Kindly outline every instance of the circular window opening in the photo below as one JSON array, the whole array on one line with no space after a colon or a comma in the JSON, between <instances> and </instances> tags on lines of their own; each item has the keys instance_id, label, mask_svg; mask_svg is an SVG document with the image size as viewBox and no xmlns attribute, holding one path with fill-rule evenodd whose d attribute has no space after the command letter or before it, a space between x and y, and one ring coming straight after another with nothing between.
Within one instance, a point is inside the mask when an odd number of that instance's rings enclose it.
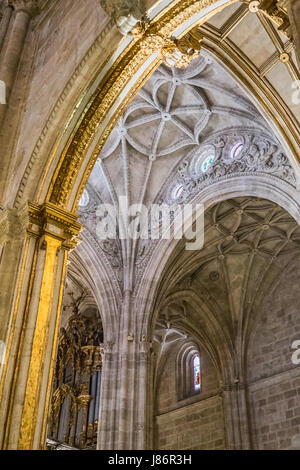
<instances>
[{"instance_id":1,"label":"circular window opening","mask_svg":"<svg viewBox=\"0 0 300 470\"><path fill-rule=\"evenodd\" d=\"M215 158L215 156L213 155L208 155L204 160L201 166L201 170L202 172L206 172L212 165Z\"/></svg>"},{"instance_id":2,"label":"circular window opening","mask_svg":"<svg viewBox=\"0 0 300 470\"><path fill-rule=\"evenodd\" d=\"M238 157L242 151L244 146L240 141L239 143L235 144L232 149L231 152L231 158L233 159Z\"/></svg>"},{"instance_id":3,"label":"circular window opening","mask_svg":"<svg viewBox=\"0 0 300 470\"><path fill-rule=\"evenodd\" d=\"M86 189L85 189L83 193L79 202L79 207L83 208L87 206L89 202L89 195Z\"/></svg>"},{"instance_id":4,"label":"circular window opening","mask_svg":"<svg viewBox=\"0 0 300 470\"><path fill-rule=\"evenodd\" d=\"M190 168L190 173L195 177L199 176L204 173L208 171L212 166L214 163L216 159L216 150L214 146L212 145L208 145L201 149L199 153L197 152L194 157L191 163Z\"/></svg>"},{"instance_id":5,"label":"circular window opening","mask_svg":"<svg viewBox=\"0 0 300 470\"><path fill-rule=\"evenodd\" d=\"M183 185L178 185L180 186L176 186L173 191L173 199L176 200L180 199L182 196L184 192L184 188Z\"/></svg>"}]
</instances>

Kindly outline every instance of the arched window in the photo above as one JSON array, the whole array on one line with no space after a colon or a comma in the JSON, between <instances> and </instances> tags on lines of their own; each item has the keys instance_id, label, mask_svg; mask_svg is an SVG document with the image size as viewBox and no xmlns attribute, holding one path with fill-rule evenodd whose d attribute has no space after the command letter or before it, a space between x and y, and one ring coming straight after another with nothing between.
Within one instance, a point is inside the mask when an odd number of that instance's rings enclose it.
<instances>
[{"instance_id":1,"label":"arched window","mask_svg":"<svg viewBox=\"0 0 300 470\"><path fill-rule=\"evenodd\" d=\"M200 357L199 355L195 355L193 359L193 372L194 386L194 390L196 391L200 391L201 387L201 376L200 361Z\"/></svg>"},{"instance_id":2,"label":"arched window","mask_svg":"<svg viewBox=\"0 0 300 470\"><path fill-rule=\"evenodd\" d=\"M182 345L178 352L176 360L177 364L177 394L178 400L182 400L195 395L202 391L201 374L201 357L199 349L199 346L192 341L188 341Z\"/></svg>"}]
</instances>

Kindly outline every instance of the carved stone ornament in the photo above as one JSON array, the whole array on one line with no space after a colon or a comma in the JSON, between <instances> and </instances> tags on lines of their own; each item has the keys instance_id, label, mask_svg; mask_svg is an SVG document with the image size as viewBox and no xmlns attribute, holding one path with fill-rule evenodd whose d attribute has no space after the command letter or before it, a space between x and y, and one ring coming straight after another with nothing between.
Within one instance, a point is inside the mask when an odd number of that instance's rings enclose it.
<instances>
[{"instance_id":1,"label":"carved stone ornament","mask_svg":"<svg viewBox=\"0 0 300 470\"><path fill-rule=\"evenodd\" d=\"M230 176L253 173L271 175L280 179L296 187L296 179L294 171L287 157L283 152L278 143L272 141L270 137L261 133L240 131L222 134L206 140L198 149L192 151L187 158L183 159L175 171L177 177L173 174L166 183L159 199L159 203L167 203L169 204L180 203L195 195L203 187L220 179ZM210 168L204 172L201 166L203 162L203 157L208 151L214 155L214 160ZM178 198L174 189L180 185L182 189ZM239 154L234 154L234 148L240 149Z\"/></svg>"},{"instance_id":2,"label":"carved stone ornament","mask_svg":"<svg viewBox=\"0 0 300 470\"><path fill-rule=\"evenodd\" d=\"M179 40L173 39L166 41L166 43L162 49L161 53L163 58L163 62L170 67L175 67L179 68L186 67L200 54L200 45L202 40L202 36L196 28L193 30L183 38Z\"/></svg>"},{"instance_id":3,"label":"carved stone ornament","mask_svg":"<svg viewBox=\"0 0 300 470\"><path fill-rule=\"evenodd\" d=\"M284 32L287 32L290 26L289 18L286 9L286 2L283 0L261 0L260 4L259 4L258 8L264 15L270 19L277 25L278 29Z\"/></svg>"},{"instance_id":4,"label":"carved stone ornament","mask_svg":"<svg viewBox=\"0 0 300 470\"><path fill-rule=\"evenodd\" d=\"M132 29L145 15L145 0L100 0L101 5L108 15L114 20L120 31L123 35L128 34Z\"/></svg>"},{"instance_id":5,"label":"carved stone ornament","mask_svg":"<svg viewBox=\"0 0 300 470\"><path fill-rule=\"evenodd\" d=\"M180 68L188 66L193 59L199 55L200 51L200 44L202 37L196 28L183 38L179 40L158 34L154 33L147 22L143 21L145 17L145 4L144 0L137 0L133 1L127 0L116 0L112 1L106 0L101 0L101 4L104 9L116 23L120 31L124 35L130 34L138 39L144 37L149 37L149 48L155 52L159 52L164 62L167 66Z\"/></svg>"}]
</instances>

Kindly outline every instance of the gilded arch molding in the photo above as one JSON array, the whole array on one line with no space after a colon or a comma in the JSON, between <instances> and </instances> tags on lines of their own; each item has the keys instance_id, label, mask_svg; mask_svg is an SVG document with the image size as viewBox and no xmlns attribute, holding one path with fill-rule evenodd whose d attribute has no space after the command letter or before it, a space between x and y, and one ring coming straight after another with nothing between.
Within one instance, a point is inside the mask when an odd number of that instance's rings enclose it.
<instances>
[{"instance_id":1,"label":"gilded arch molding","mask_svg":"<svg viewBox=\"0 0 300 470\"><path fill-rule=\"evenodd\" d=\"M77 196L71 209L76 210L77 203L100 151L121 113L147 78L158 66L162 62L164 54L170 45L171 37L181 38L196 25L207 20L211 16L225 7L235 2L237 0L186 0L184 1L176 1L172 7L166 7L164 11L159 14L158 19L151 21L146 28L136 28L133 39L129 45L114 63L98 88L85 114L80 118L80 122L72 137L63 151L47 194L47 200L61 207L67 207L71 194L82 164L97 132L102 124L103 130L91 155L83 176ZM137 79L133 79L140 69L142 70ZM120 101L121 94L125 95Z\"/></svg>"},{"instance_id":2,"label":"gilded arch molding","mask_svg":"<svg viewBox=\"0 0 300 470\"><path fill-rule=\"evenodd\" d=\"M126 106L155 69L159 66L163 58L161 50L172 37L182 38L190 29L205 22L211 17L237 0L188 0L184 1L167 2L165 9L154 8L152 17L156 14L145 31L140 31L135 38L126 37L127 48L123 46L116 51L112 51L111 59L118 57L109 68L108 64L101 65L106 71L96 90L79 113L74 113L77 124L68 122L68 136L62 135L55 144L53 156L47 158L47 170L36 189L24 188L29 184L28 177L39 154L42 158L43 148L41 141L35 150L22 179L15 203L17 208L26 195L42 203L45 199L69 210L76 211L78 202L97 158L106 140ZM233 51L203 29L203 44L206 49L212 49L214 54L238 79L259 104L265 115L269 117L280 139L285 142L285 147L295 163L298 157L296 147L298 126L279 96L263 84L253 70ZM39 140L51 132L48 123ZM112 29L112 22L109 23L108 30ZM53 164L49 163L55 154ZM46 154L50 151L45 149Z\"/></svg>"}]
</instances>

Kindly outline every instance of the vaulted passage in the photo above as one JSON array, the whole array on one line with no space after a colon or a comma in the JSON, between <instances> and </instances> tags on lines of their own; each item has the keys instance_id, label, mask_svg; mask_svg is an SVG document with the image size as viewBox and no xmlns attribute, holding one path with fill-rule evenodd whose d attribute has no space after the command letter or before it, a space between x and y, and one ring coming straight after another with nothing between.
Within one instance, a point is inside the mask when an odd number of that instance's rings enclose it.
<instances>
[{"instance_id":1,"label":"vaulted passage","mask_svg":"<svg viewBox=\"0 0 300 470\"><path fill-rule=\"evenodd\" d=\"M205 247L198 253L185 251L184 246L177 248L168 265L161 288L160 312L154 329L155 365L154 395L155 399L154 414L156 447L163 449L227 449L234 433L245 446L258 449L299 449L299 410L297 399L300 388L299 366L293 360L292 342L299 338L300 321L297 306L300 297L297 282L299 278L300 234L298 224L280 207L267 200L246 197L225 200L214 206L205 214ZM193 360L198 354L200 358L200 389L195 382L195 368Z\"/></svg>"},{"instance_id":2,"label":"vaulted passage","mask_svg":"<svg viewBox=\"0 0 300 470\"><path fill-rule=\"evenodd\" d=\"M297 312L300 248L300 228L290 213L296 192L296 174L282 147L265 120L224 69L208 53L204 52L185 69L160 67L139 92L115 127L97 161L79 203L79 216L84 227L82 241L70 256L68 274L80 287L78 298L85 292L107 302L100 310L108 339L101 347L103 356L124 353L115 350L115 328L122 330L126 325L115 309L118 303L128 323L128 342L135 338L131 308L124 312L124 299L131 289L138 298L159 267L161 273L154 296L148 299L152 324L142 337L140 354L126 352L133 360L138 374L146 374L149 399L143 406L150 424L152 447L159 449L295 448L300 444L300 433L297 401L290 401L300 390L299 366L292 359L292 345L300 335L300 320ZM160 255L168 246L167 240L151 239L150 222L154 222L153 207L157 209L157 227L168 229L166 207L181 207L205 200L203 246L193 250L186 250L186 240L177 241L167 256ZM130 214L138 219L140 238L130 239L121 237L123 220L120 215L122 200L129 204L143 204L151 221L139 218L140 209ZM77 447L88 447L90 440L78 440L69 425L69 433L64 445L77 442ZM103 377L109 391L113 386L111 377ZM122 386L119 382L114 392L116 402ZM144 274L154 258L157 264ZM280 197L274 191L274 187L283 189ZM91 405L85 404L85 421ZM119 362L115 374L121 374Z\"/></svg>"}]
</instances>

